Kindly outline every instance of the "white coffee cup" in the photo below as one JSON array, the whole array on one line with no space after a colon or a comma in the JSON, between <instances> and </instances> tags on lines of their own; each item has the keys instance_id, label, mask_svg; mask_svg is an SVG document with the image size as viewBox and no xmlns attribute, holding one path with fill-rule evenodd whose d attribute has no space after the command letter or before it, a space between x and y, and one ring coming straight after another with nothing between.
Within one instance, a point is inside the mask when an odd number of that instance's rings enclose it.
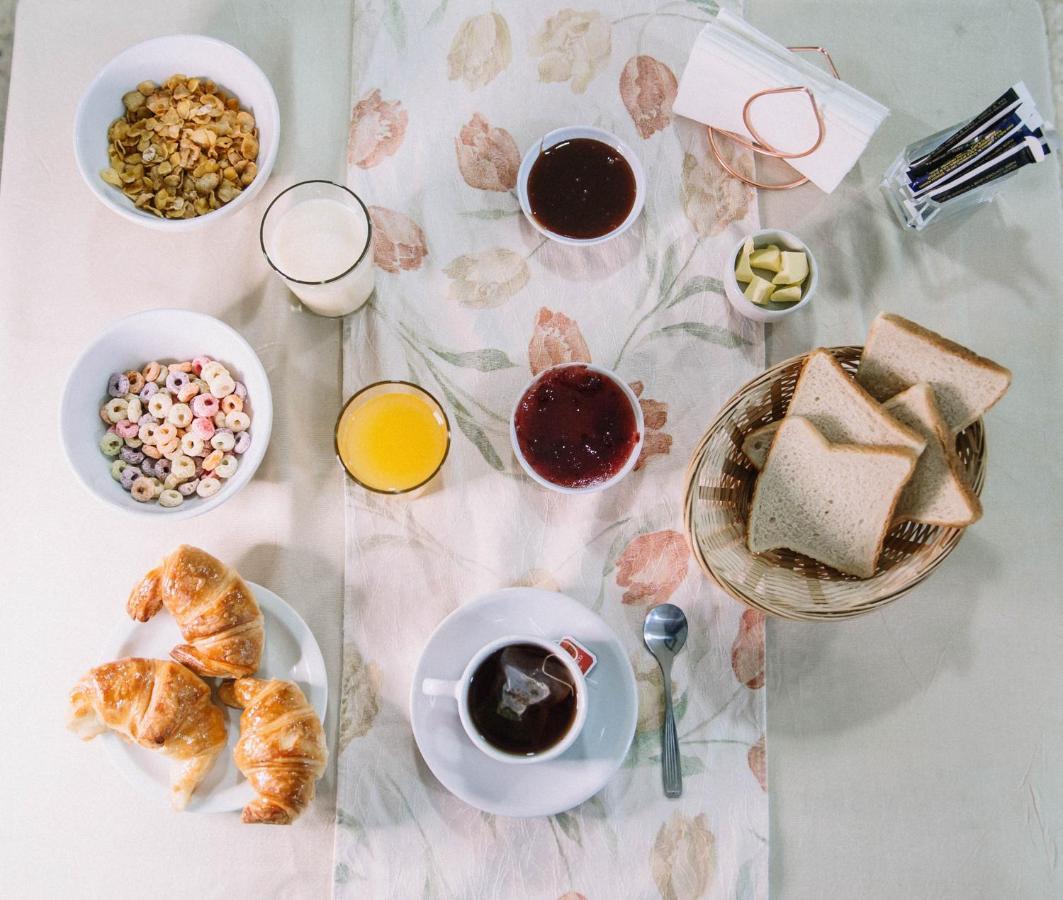
<instances>
[{"instance_id":1,"label":"white coffee cup","mask_svg":"<svg viewBox=\"0 0 1063 900\"><path fill-rule=\"evenodd\" d=\"M487 756L505 763L524 764L542 762L560 756L577 740L587 717L587 686L582 672L573 657L556 642L533 636L512 635L495 640L481 648L467 664L459 680L455 681L427 678L422 681L421 690L427 696L449 697L456 700L461 724L472 743ZM531 644L552 653L565 668L576 689L576 712L573 722L562 739L544 751L524 756L506 752L492 745L481 736L470 716L468 697L472 678L481 664L493 653L507 646L517 644Z\"/></svg>"}]
</instances>

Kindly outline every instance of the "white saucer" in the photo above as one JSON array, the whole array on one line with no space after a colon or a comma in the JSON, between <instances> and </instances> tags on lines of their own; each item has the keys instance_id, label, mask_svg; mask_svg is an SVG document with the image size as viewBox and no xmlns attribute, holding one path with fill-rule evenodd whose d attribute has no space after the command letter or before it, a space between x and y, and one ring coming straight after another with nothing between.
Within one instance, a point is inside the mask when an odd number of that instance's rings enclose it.
<instances>
[{"instance_id":1,"label":"white saucer","mask_svg":"<svg viewBox=\"0 0 1063 900\"><path fill-rule=\"evenodd\" d=\"M584 606L566 595L533 588L499 589L457 609L440 624L427 643L413 679L410 707L414 736L424 760L437 779L458 798L485 812L512 817L550 816L571 809L600 791L622 764L633 738L638 714L635 678L625 649L608 625ZM460 723L455 702L448 698L423 696L420 687L424 677L458 680L472 655L489 641L514 633L543 636L554 641L571 635L597 655L597 664L586 679L589 687L588 717L579 739L559 758L532 765L512 765L489 758L472 744Z\"/></svg>"},{"instance_id":2,"label":"white saucer","mask_svg":"<svg viewBox=\"0 0 1063 900\"><path fill-rule=\"evenodd\" d=\"M265 639L261 664L255 677L284 679L297 683L323 722L327 703L327 676L321 651L310 629L294 609L273 592L246 581L264 615ZM234 764L232 752L239 737L240 711L227 708L228 746L218 757L207 776L192 795L186 811L205 813L225 812L240 809L256 795ZM114 633L103 650L103 659L112 660L127 657L169 659L170 650L183 641L175 620L163 609L145 624L128 618ZM109 730L97 739L104 740L112 762L133 785L157 797L160 803L170 806L169 792L171 760L163 755L138 746Z\"/></svg>"}]
</instances>

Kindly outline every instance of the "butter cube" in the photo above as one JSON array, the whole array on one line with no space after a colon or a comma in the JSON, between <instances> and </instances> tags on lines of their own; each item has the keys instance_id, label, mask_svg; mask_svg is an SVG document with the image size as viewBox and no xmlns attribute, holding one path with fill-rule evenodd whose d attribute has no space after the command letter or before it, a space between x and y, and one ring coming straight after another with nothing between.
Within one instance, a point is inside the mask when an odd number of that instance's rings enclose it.
<instances>
[{"instance_id":1,"label":"butter cube","mask_svg":"<svg viewBox=\"0 0 1063 900\"><path fill-rule=\"evenodd\" d=\"M802 288L798 285L791 285L784 287L776 287L773 292L770 298L771 302L788 303L792 303L800 301L802 294Z\"/></svg>"},{"instance_id":2,"label":"butter cube","mask_svg":"<svg viewBox=\"0 0 1063 900\"><path fill-rule=\"evenodd\" d=\"M747 283L751 281L753 277L752 270L750 264L750 257L754 250L754 247L752 238L747 238L743 245L735 270L736 279L740 282Z\"/></svg>"},{"instance_id":3,"label":"butter cube","mask_svg":"<svg viewBox=\"0 0 1063 900\"><path fill-rule=\"evenodd\" d=\"M744 297L758 305L765 305L769 302L774 289L771 282L754 274L744 292Z\"/></svg>"},{"instance_id":4,"label":"butter cube","mask_svg":"<svg viewBox=\"0 0 1063 900\"><path fill-rule=\"evenodd\" d=\"M781 265L772 281L777 285L797 285L804 281L809 271L806 253L799 251L782 251L781 256Z\"/></svg>"},{"instance_id":5,"label":"butter cube","mask_svg":"<svg viewBox=\"0 0 1063 900\"><path fill-rule=\"evenodd\" d=\"M768 270L772 272L779 272L781 265L781 252L777 245L771 244L766 247L756 250L751 254L750 261L750 266Z\"/></svg>"}]
</instances>

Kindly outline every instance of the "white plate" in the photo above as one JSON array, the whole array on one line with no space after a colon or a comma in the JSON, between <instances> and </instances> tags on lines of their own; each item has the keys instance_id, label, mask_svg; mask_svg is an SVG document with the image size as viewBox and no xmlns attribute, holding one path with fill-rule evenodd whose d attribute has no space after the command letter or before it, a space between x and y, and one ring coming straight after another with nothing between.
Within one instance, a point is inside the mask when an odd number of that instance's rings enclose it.
<instances>
[{"instance_id":1,"label":"white plate","mask_svg":"<svg viewBox=\"0 0 1063 900\"><path fill-rule=\"evenodd\" d=\"M294 609L273 592L246 581L263 613L265 632L263 655L256 677L285 679L297 683L323 723L327 702L327 676L321 651L310 629ZM235 766L232 751L239 737L240 711L227 708L228 745L215 762L207 776L194 792L186 809L191 812L214 813L240 809L255 797L254 791ZM175 621L164 608L145 624L130 619L117 629L103 651L105 660L133 657L168 659L172 648L183 641ZM169 806L170 769L173 764L168 757L133 744L114 732L105 732L99 739L104 740L112 762L133 785L157 797L161 804Z\"/></svg>"},{"instance_id":2,"label":"white plate","mask_svg":"<svg viewBox=\"0 0 1063 900\"><path fill-rule=\"evenodd\" d=\"M418 747L432 773L450 791L465 802L488 813L516 817L554 815L579 805L602 789L623 762L633 738L637 720L637 691L633 672L624 647L605 621L566 595L534 588L509 588L489 593L454 611L438 627L425 646L411 688L411 722ZM560 758L520 767L491 759L476 748L462 729L453 699L424 696L419 688L424 677L457 680L474 653L491 640L514 633L542 636L554 640L571 635L597 655L597 664L587 678L589 698L587 721L579 738Z\"/></svg>"}]
</instances>

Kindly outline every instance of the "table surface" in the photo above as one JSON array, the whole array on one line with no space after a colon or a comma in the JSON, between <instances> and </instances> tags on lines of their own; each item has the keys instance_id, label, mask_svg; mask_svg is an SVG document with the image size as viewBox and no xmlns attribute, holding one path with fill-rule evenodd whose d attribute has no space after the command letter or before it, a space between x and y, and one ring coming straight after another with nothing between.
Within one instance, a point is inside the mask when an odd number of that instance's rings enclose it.
<instances>
[{"instance_id":1,"label":"table surface","mask_svg":"<svg viewBox=\"0 0 1063 900\"><path fill-rule=\"evenodd\" d=\"M218 229L172 238L129 225L99 205L80 182L70 151L70 125L81 88L113 53L160 30L207 32L237 44L259 61L279 92L284 140L273 183L342 175L351 14L342 0L305 2L192 0L178 5L142 0L135 11L68 0L24 0L20 5L0 204L0 357L15 374L13 388L0 392L0 417L41 433L28 463L0 468L4 520L0 559L6 578L0 616L9 644L0 658L0 681L9 688L0 743L6 815L0 828L0 884L22 897L168 895L322 897L331 883L333 770L319 786L319 800L295 828L249 830L232 817L176 816L143 800L108 765L100 742L83 745L63 729L66 694L119 618L132 579L180 541L202 542L284 597L304 615L322 646L333 687L338 673L343 536L341 479L328 448L339 391L339 325L297 312L254 251L258 215L271 192ZM896 228L874 188L900 145L966 115L1020 76L1048 109L1043 27L1034 2L891 5L888 19L882 4L747 0L750 21L792 42L829 45L844 76L894 109L855 172L831 198L807 189L763 198L763 220L796 230L830 264L813 307L769 333L769 353L775 361L816 345L857 342L877 309L896 310L943 331L1013 368L1013 391L989 417L990 468L984 496L986 515L932 579L902 601L864 619L827 626L772 622L769 628L769 762L771 785L773 894L779 897L1058 896L1063 888L1056 858L1063 821L1063 780L1052 770L1063 749L1063 683L1054 667L1063 619L1057 596L1063 565L1047 543L1063 526L1063 482L1053 452L1061 430L1060 203L1055 173L1023 173L996 204L958 226L920 238ZM57 400L69 364L92 334L125 312L169 304L212 312L241 330L259 351L273 383L276 423L265 463L251 486L209 517L141 531L134 520L101 507L78 488L55 441Z\"/></svg>"}]
</instances>

